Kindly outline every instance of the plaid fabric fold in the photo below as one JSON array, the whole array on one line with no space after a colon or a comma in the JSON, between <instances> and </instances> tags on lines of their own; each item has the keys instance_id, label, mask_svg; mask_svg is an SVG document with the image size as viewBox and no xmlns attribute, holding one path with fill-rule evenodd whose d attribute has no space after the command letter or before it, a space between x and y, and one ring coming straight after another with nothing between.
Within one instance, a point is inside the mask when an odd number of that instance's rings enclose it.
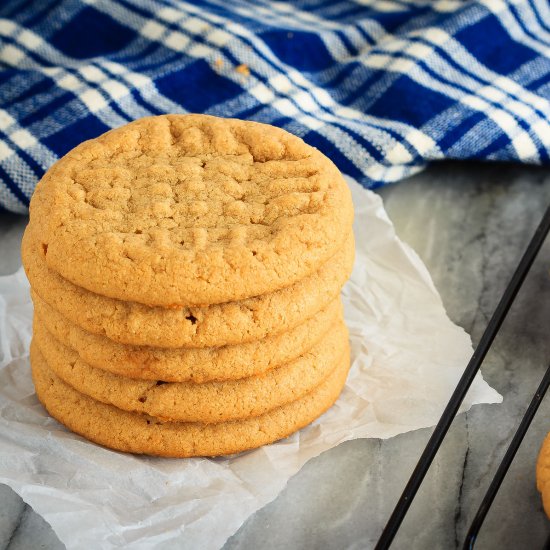
<instances>
[{"instance_id":1,"label":"plaid fabric fold","mask_svg":"<svg viewBox=\"0 0 550 550\"><path fill-rule=\"evenodd\" d=\"M0 207L15 212L25 212L36 182L52 163L78 143L138 117L169 112L196 112L251 119L283 127L322 150L344 171L369 188L400 179L423 168L429 161L446 158L514 161L539 164L550 162L550 4L545 0L486 0L477 2L457 0L300 1L290 2L223 0L184 2L173 0L9 0L0 6Z\"/></svg>"}]
</instances>

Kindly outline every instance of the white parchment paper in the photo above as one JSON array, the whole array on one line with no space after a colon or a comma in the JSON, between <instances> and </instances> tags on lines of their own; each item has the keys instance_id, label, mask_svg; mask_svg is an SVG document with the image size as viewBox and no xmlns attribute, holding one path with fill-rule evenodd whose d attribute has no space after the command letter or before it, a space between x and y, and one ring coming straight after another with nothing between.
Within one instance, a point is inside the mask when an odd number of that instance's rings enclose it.
<instances>
[{"instance_id":1,"label":"white parchment paper","mask_svg":"<svg viewBox=\"0 0 550 550\"><path fill-rule=\"evenodd\" d=\"M314 424L282 442L229 458L209 459L160 459L131 456L104 449L68 432L46 414L34 394L28 361L32 311L27 282L22 272L0 279L0 482L7 484L48 521L68 549L96 548L169 549L218 549L251 514L275 498L289 480L308 460L346 440L365 437L388 438L397 434L435 424L472 352L470 337L449 320L425 266L415 253L397 238L379 197L349 180L356 208L357 259L353 275L343 292L347 322L351 333L353 366L346 386L337 404ZM477 403L499 403L502 397L478 376L461 410L465 410Z\"/></svg>"}]
</instances>

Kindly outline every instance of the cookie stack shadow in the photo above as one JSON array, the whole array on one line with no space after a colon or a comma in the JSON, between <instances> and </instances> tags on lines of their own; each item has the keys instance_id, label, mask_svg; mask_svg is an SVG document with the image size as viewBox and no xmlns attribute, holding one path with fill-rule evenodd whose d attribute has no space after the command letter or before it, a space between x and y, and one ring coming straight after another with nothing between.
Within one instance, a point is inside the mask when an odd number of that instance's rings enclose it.
<instances>
[{"instance_id":1,"label":"cookie stack shadow","mask_svg":"<svg viewBox=\"0 0 550 550\"><path fill-rule=\"evenodd\" d=\"M121 451L176 457L226 455L250 449L284 438L315 420L335 402L345 382L350 364L348 334L343 318L340 290L350 275L354 258L351 200L345 183L330 180L341 177L325 157L286 132L263 125L193 115L143 119L78 147L45 175L31 204L31 220L23 238L22 255L35 309L30 361L37 395L51 415L71 430L99 444ZM268 143L285 144L285 155L313 155L320 175L312 192L289 159L289 184L300 186L299 192L334 194L335 214L328 208L315 210L307 203L301 230L307 235L309 220L321 234L318 240L327 248L312 259L307 255L313 244L303 248L282 239L285 245L273 284L264 274L272 257L260 247L276 231L271 228L254 241L253 262L241 255L252 248L234 228L243 225L242 210L252 208L254 202L243 197L214 231L230 232L231 237L220 244L230 249L232 272L223 263L223 280L201 292L202 286L178 282L190 267L181 261L172 276L178 286L178 300L172 303L170 278L156 268L151 249L168 245L158 235L174 240L172 230L153 206L168 192L160 187L182 166L174 158L199 158L201 171L190 171L194 187L185 178L178 180L191 196L200 185L206 185L211 202L190 198L213 209L235 189L227 187L220 199L204 182L225 186L216 179L220 172L243 187L255 185L254 190L269 188L270 182L257 174L270 161L277 164L273 179L280 188L284 158L264 158L267 152L254 149L255 131ZM142 218L154 239L140 240L136 248L116 248L121 230L118 213L123 211L125 229L131 216L112 197L119 186L142 206L132 211L131 224ZM146 207L137 191L120 182L121 175L108 164L96 165L102 153L112 163L114 149L118 155L122 144L151 158L144 165L121 154L117 161L128 172L147 172ZM188 207L179 223L204 247L203 226L220 222L190 215ZM158 161L159 139L169 132L162 162ZM183 138L198 133L201 139L199 151ZM114 237L103 241L96 216ZM128 144L135 128L148 138ZM266 258L255 287L255 265ZM301 253L308 267L296 276ZM85 164L87 148L94 147L93 160ZM75 187L85 190L86 199L81 201ZM226 164L208 170L221 157ZM213 264L221 256L212 254L206 261ZM71 173L69 183L62 185L64 173ZM313 178L309 163L302 172ZM116 215L105 216L105 204ZM280 202L289 211L299 207ZM188 246L187 232L179 245ZM108 197L92 205L95 196ZM243 156L234 167L236 152ZM140 292L140 273L145 291ZM174 197L169 203L173 216Z\"/></svg>"}]
</instances>

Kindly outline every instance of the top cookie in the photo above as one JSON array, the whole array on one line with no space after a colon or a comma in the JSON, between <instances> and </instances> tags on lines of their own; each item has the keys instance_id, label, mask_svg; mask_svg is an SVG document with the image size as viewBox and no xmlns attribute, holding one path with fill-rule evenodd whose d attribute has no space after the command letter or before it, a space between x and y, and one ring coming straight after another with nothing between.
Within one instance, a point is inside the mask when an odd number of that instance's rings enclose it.
<instances>
[{"instance_id":1,"label":"top cookie","mask_svg":"<svg viewBox=\"0 0 550 550\"><path fill-rule=\"evenodd\" d=\"M31 219L38 228L48 265L71 282L104 296L159 306L200 306L243 299L284 288L314 272L341 247L351 228L353 213L350 193L339 171L325 155L284 130L258 123L200 115L166 115L141 119L77 146L50 169L38 185L31 202Z\"/></svg>"}]
</instances>

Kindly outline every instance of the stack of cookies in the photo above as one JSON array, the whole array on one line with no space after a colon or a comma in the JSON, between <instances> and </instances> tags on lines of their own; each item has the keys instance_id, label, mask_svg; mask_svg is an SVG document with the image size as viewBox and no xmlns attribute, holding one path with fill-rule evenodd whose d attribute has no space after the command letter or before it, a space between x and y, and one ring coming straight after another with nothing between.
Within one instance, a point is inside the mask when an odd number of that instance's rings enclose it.
<instances>
[{"instance_id":1,"label":"stack of cookies","mask_svg":"<svg viewBox=\"0 0 550 550\"><path fill-rule=\"evenodd\" d=\"M45 174L32 199L30 222L23 239L22 253L35 307L31 362L37 395L50 414L79 435L116 450L167 456L210 456L235 453L281 439L313 421L333 404L343 387L349 367L349 346L339 293L350 274L354 256L352 225L353 210L349 190L335 166L321 153L286 131L262 124L200 115L170 115L141 119L74 148Z\"/></svg>"}]
</instances>

